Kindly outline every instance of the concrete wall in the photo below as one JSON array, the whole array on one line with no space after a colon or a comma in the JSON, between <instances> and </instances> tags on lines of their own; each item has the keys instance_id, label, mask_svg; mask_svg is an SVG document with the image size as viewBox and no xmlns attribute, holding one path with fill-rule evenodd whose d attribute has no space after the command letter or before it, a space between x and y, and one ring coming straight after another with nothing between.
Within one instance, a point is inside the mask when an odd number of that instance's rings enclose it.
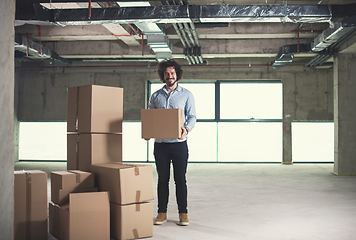
<instances>
[{"instance_id":1,"label":"concrete wall","mask_svg":"<svg viewBox=\"0 0 356 240\"><path fill-rule=\"evenodd\" d=\"M132 68L126 69L94 69L90 68L68 69L64 71L54 71L50 69L37 68L33 65L31 69L22 67L16 68L16 79L19 88L18 91L19 96L18 103L18 119L21 121L66 121L66 114L67 88L69 87L93 84L120 87L124 88L124 120L140 120L140 109L145 108L145 86L148 79L147 70L137 69Z\"/></svg>"},{"instance_id":2,"label":"concrete wall","mask_svg":"<svg viewBox=\"0 0 356 240\"><path fill-rule=\"evenodd\" d=\"M355 125L356 113L355 109L356 103L356 94L355 96L356 88L356 54L339 54L334 57L335 60L334 65L334 89L335 95L334 102L335 100L334 119L335 139L334 172L338 175L356 175L356 150L355 146L356 138L356 129Z\"/></svg>"},{"instance_id":3,"label":"concrete wall","mask_svg":"<svg viewBox=\"0 0 356 240\"><path fill-rule=\"evenodd\" d=\"M156 64L149 66L106 66L102 67L96 66L81 66L55 69L36 65L30 66L24 65L16 69L16 76L19 88L18 115L20 121L66 121L66 87L90 84L95 84L124 87L124 120L140 120L140 110L145 107L145 102L147 98L145 88L147 80L159 81L154 68ZM283 84L283 159L283 163L292 163L291 122L296 121L333 121L333 69L322 69L318 70L300 67L286 67L277 71L270 67L257 65L250 67L242 67L238 65L213 64L208 66L183 66L184 73L183 77L184 81L196 81L237 80L281 80Z\"/></svg>"},{"instance_id":4,"label":"concrete wall","mask_svg":"<svg viewBox=\"0 0 356 240\"><path fill-rule=\"evenodd\" d=\"M0 70L1 74L0 83L0 142L0 191L1 195L0 200L0 239L5 240L9 240L13 239L13 235L14 199L14 190L13 186L14 174L14 133L13 129L14 109L14 29L15 5L15 0L2 0L0 3L0 28L1 32L0 41Z\"/></svg>"},{"instance_id":5,"label":"concrete wall","mask_svg":"<svg viewBox=\"0 0 356 240\"><path fill-rule=\"evenodd\" d=\"M145 108L145 84L147 80L158 80L155 71L155 66L145 68L141 67L111 68L85 68L81 67L54 71L50 68L30 67L16 68L19 91L19 106L18 118L22 121L66 121L66 87L93 84L122 87L124 88L124 120L140 120L140 109ZM248 68L214 67L195 67L185 66L183 79L194 81L239 80L282 80L283 86L284 115L290 115L290 119L303 121L312 120L326 120L333 121L333 74L331 69L316 70L300 68L287 68L276 71L262 67Z\"/></svg>"}]
</instances>

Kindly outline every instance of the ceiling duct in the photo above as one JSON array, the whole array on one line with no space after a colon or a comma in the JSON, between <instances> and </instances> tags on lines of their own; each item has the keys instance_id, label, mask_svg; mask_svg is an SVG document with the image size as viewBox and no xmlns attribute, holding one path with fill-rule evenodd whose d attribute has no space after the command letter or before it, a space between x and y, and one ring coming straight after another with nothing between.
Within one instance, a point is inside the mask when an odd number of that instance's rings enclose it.
<instances>
[{"instance_id":1,"label":"ceiling duct","mask_svg":"<svg viewBox=\"0 0 356 240\"><path fill-rule=\"evenodd\" d=\"M204 23L207 22L279 22L306 23L327 22L331 20L331 10L328 5L252 5L228 5L219 4L215 5L208 5L200 6L200 11L199 20Z\"/></svg>"},{"instance_id":2,"label":"ceiling duct","mask_svg":"<svg viewBox=\"0 0 356 240\"><path fill-rule=\"evenodd\" d=\"M79 9L44 9L38 7L35 9L26 4L27 11L16 11L16 20L23 20L34 21L38 20L51 22L63 25L79 25L102 24L116 23L120 24L139 23L188 23L192 22L199 23L213 23L246 22L282 22L305 23L328 22L332 19L332 6L328 5L228 5L224 4L208 5L169 5L155 6L133 7L109 8L95 8L91 9L91 17L89 17L89 9L85 8ZM20 9L22 4L18 4Z\"/></svg>"},{"instance_id":3,"label":"ceiling duct","mask_svg":"<svg viewBox=\"0 0 356 240\"><path fill-rule=\"evenodd\" d=\"M157 60L160 61L165 60L163 59L168 59L172 57L172 48L167 36L162 34L158 35L147 35L147 44L156 55Z\"/></svg>"},{"instance_id":4,"label":"ceiling duct","mask_svg":"<svg viewBox=\"0 0 356 240\"><path fill-rule=\"evenodd\" d=\"M305 65L307 67L313 67L324 66L329 59L332 58L334 53L340 45L356 33L356 24L351 25L342 22L334 24L336 26L330 27L322 32L319 36L315 38L311 46L312 46L312 52L316 52L320 53Z\"/></svg>"},{"instance_id":5,"label":"ceiling duct","mask_svg":"<svg viewBox=\"0 0 356 240\"><path fill-rule=\"evenodd\" d=\"M15 35L15 50L18 51L25 53L32 58L37 59L39 59L45 61L49 61L53 62L54 60L54 65L57 66L66 66L71 65L72 62L59 56L59 55L55 53L51 50L31 40L24 36L19 35Z\"/></svg>"},{"instance_id":6,"label":"ceiling duct","mask_svg":"<svg viewBox=\"0 0 356 240\"><path fill-rule=\"evenodd\" d=\"M322 32L319 36L315 38L312 44L312 51L317 52L323 51L325 49L338 41L347 34L355 28L354 26L350 26L340 22L341 23L336 23L334 27L330 27Z\"/></svg>"},{"instance_id":7,"label":"ceiling duct","mask_svg":"<svg viewBox=\"0 0 356 240\"><path fill-rule=\"evenodd\" d=\"M162 30L156 23L144 22L135 22L135 25L140 29L143 34L147 36L147 44L156 55L156 59L159 61L166 59L170 59L172 56L172 47L167 36ZM132 5L139 9L143 9L150 6L150 2L143 2L139 3L131 2L117 2L121 9L132 9ZM149 15L152 13L146 13L143 15ZM169 14L173 15L172 10Z\"/></svg>"},{"instance_id":8,"label":"ceiling duct","mask_svg":"<svg viewBox=\"0 0 356 240\"><path fill-rule=\"evenodd\" d=\"M288 63L290 63L293 61L294 55L295 54L310 52L311 50L311 44L309 43L305 43L307 44L299 44L286 45L280 48L279 52L276 57L274 61L271 62L271 66L275 69L279 69L283 67Z\"/></svg>"}]
</instances>

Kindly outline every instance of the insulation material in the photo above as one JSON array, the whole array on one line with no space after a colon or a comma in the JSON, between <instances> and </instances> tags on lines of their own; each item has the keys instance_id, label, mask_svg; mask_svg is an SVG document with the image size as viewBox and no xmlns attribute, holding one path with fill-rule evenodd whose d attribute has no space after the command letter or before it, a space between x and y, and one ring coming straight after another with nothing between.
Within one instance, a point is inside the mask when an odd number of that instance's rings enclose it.
<instances>
[{"instance_id":1,"label":"insulation material","mask_svg":"<svg viewBox=\"0 0 356 240\"><path fill-rule=\"evenodd\" d=\"M327 5L252 5L205 5L200 7L200 15L199 17L201 22L285 22L302 23L329 22L331 18L331 11Z\"/></svg>"}]
</instances>

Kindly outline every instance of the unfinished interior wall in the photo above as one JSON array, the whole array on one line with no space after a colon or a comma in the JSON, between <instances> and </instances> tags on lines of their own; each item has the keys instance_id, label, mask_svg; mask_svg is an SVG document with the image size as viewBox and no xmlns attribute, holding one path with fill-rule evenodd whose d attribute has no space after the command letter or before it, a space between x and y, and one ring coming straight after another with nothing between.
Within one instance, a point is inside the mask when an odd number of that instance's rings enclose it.
<instances>
[{"instance_id":1,"label":"unfinished interior wall","mask_svg":"<svg viewBox=\"0 0 356 240\"><path fill-rule=\"evenodd\" d=\"M14 29L15 7L15 0L2 0L0 3L0 29L1 33L0 40L0 70L1 74L0 83L0 137L0 191L1 195L0 200L0 239L6 240L13 239L14 200L14 181L14 133L13 129L14 109Z\"/></svg>"},{"instance_id":2,"label":"unfinished interior wall","mask_svg":"<svg viewBox=\"0 0 356 240\"><path fill-rule=\"evenodd\" d=\"M356 138L356 130L355 123L356 113L355 109L356 103L356 94L355 96L356 88L356 54L337 54L334 58L334 90L335 94L334 103L334 125L335 141L334 148L335 152L334 157L334 172L338 175L356 175L356 150L355 146Z\"/></svg>"},{"instance_id":3,"label":"unfinished interior wall","mask_svg":"<svg viewBox=\"0 0 356 240\"><path fill-rule=\"evenodd\" d=\"M85 67L76 67L61 69L44 68L38 65L30 66L26 65L16 69L19 85L19 111L18 116L21 121L66 121L66 87L93 84L122 87L124 88L124 120L140 121L140 110L144 108L147 97L145 88L147 80L159 81L155 69L155 63L151 66L125 66ZM245 67L232 64L228 65L220 65L196 66L183 66L183 80L192 81L240 80L281 80L283 85L283 128L288 131L283 131L283 163L292 163L292 148L290 126L292 121L333 121L333 76L332 69L322 69L318 70L309 68L297 67L286 67L279 70L275 70L266 66L257 66Z\"/></svg>"}]
</instances>

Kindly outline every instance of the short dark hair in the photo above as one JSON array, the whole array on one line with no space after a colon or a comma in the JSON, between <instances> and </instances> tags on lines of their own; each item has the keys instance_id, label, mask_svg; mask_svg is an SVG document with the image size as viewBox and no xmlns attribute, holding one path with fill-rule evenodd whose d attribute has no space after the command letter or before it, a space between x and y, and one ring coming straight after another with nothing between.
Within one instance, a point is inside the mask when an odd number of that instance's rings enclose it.
<instances>
[{"instance_id":1,"label":"short dark hair","mask_svg":"<svg viewBox=\"0 0 356 240\"><path fill-rule=\"evenodd\" d=\"M181 65L174 60L172 59L168 59L170 60L165 60L159 63L158 62L157 69L157 73L161 81L164 83L164 74L165 70L169 67L174 67L174 68L176 72L177 77L177 81L178 81L182 78L183 72Z\"/></svg>"}]
</instances>

